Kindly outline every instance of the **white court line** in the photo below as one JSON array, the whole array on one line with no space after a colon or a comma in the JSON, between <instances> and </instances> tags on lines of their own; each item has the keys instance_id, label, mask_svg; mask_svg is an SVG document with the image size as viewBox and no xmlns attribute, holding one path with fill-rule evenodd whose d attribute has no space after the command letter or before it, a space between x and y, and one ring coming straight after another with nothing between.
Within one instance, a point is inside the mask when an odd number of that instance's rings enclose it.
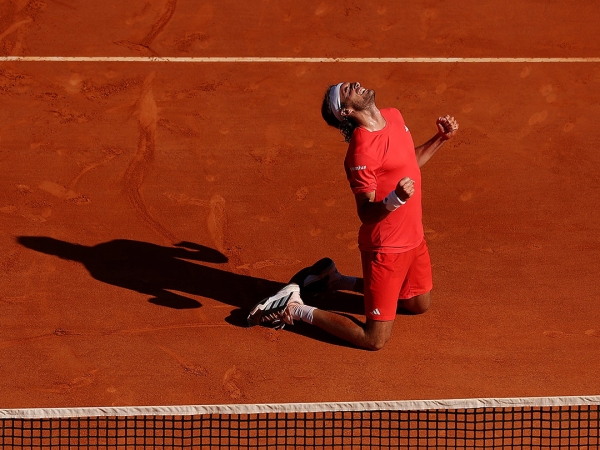
<instances>
[{"instance_id":1,"label":"white court line","mask_svg":"<svg viewBox=\"0 0 600 450\"><path fill-rule=\"evenodd\" d=\"M344 411L415 411L461 409L504 408L559 407L595 405L600 405L600 396L585 396L581 397L546 397L512 398L485 398L407 401L351 402L262 404L191 405L171 406L144 406L64 408L4 409L0 409L0 419L25 419L50 418L119 416L178 415L235 414L296 413Z\"/></svg>"},{"instance_id":2,"label":"white court line","mask_svg":"<svg viewBox=\"0 0 600 450\"><path fill-rule=\"evenodd\" d=\"M471 58L449 57L429 57L377 58L330 58L308 57L118 57L109 57L99 56L93 57L73 56L0 56L0 62L137 62L203 63L600 63L600 58L594 57L568 58Z\"/></svg>"}]
</instances>

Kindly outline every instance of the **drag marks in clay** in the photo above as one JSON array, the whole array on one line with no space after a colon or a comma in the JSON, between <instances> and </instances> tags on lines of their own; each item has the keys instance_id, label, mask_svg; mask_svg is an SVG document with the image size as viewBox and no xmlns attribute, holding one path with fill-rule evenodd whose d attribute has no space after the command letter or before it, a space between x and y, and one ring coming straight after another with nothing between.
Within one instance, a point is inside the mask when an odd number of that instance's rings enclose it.
<instances>
[{"instance_id":1,"label":"drag marks in clay","mask_svg":"<svg viewBox=\"0 0 600 450\"><path fill-rule=\"evenodd\" d=\"M86 373L81 376L75 378L70 381L57 381L52 383L52 387L46 388L35 388L36 391L41 392L45 392L61 394L66 394L70 392L90 385L94 383L95 379L95 375L98 371L98 369L94 369Z\"/></svg>"},{"instance_id":2,"label":"drag marks in clay","mask_svg":"<svg viewBox=\"0 0 600 450\"><path fill-rule=\"evenodd\" d=\"M144 37L140 42L133 42L128 40L115 42L115 44L123 46L135 51L143 53L147 53L148 52L154 56L159 56L151 47L153 43L160 33L161 33L171 20L175 12L177 4L177 0L168 0L156 16L158 16ZM142 17L137 17L130 19L130 23L142 20ZM148 8L144 8L142 15L145 15Z\"/></svg>"},{"instance_id":3,"label":"drag marks in clay","mask_svg":"<svg viewBox=\"0 0 600 450\"><path fill-rule=\"evenodd\" d=\"M182 357L166 347L160 345L159 348L171 357L180 365L184 372L190 375L197 376L206 377L209 373L207 369L202 366L198 364L187 361Z\"/></svg>"},{"instance_id":4,"label":"drag marks in clay","mask_svg":"<svg viewBox=\"0 0 600 450\"><path fill-rule=\"evenodd\" d=\"M61 328L54 330L54 332L40 335L27 337L0 342L0 349L8 348L26 343L33 342L50 338L54 338L58 337L61 338L67 336L77 336L81 334L70 330L60 329Z\"/></svg>"},{"instance_id":5,"label":"drag marks in clay","mask_svg":"<svg viewBox=\"0 0 600 450\"><path fill-rule=\"evenodd\" d=\"M49 181L43 181L38 187L42 190L47 192L63 200L66 200L73 203L88 203L91 201L83 195L66 188L63 186L57 183Z\"/></svg>"},{"instance_id":6,"label":"drag marks in clay","mask_svg":"<svg viewBox=\"0 0 600 450\"><path fill-rule=\"evenodd\" d=\"M223 377L222 384L223 389L226 396L233 400L238 400L244 398L244 395L241 386L243 379L243 374L238 370L236 366L234 366L227 370Z\"/></svg>"},{"instance_id":7,"label":"drag marks in clay","mask_svg":"<svg viewBox=\"0 0 600 450\"><path fill-rule=\"evenodd\" d=\"M225 244L225 232L227 219L226 218L225 199L219 195L214 195L209 202L209 213L207 219L207 227L216 249L223 253Z\"/></svg>"},{"instance_id":8,"label":"drag marks in clay","mask_svg":"<svg viewBox=\"0 0 600 450\"><path fill-rule=\"evenodd\" d=\"M34 0L26 1L11 2L7 5L2 5L0 28L0 50L3 54L12 55L16 55L22 53L26 48L24 42L27 30L35 21L37 17L46 7L45 2ZM9 22L11 24L6 26Z\"/></svg>"},{"instance_id":9,"label":"drag marks in clay","mask_svg":"<svg viewBox=\"0 0 600 450\"><path fill-rule=\"evenodd\" d=\"M30 197L34 192L32 188L24 184L16 184L16 190L21 198L21 202L25 205L16 206L13 204L0 207L0 213L24 218L34 223L44 223L52 214L52 205L44 200L35 199Z\"/></svg>"},{"instance_id":10,"label":"drag marks in clay","mask_svg":"<svg viewBox=\"0 0 600 450\"><path fill-rule=\"evenodd\" d=\"M268 267L283 267L294 266L300 263L300 260L290 259L268 259L262 261L256 262L252 264L247 264L241 265L236 267L236 269L242 269L246 270L250 269L259 270Z\"/></svg>"},{"instance_id":11,"label":"drag marks in clay","mask_svg":"<svg viewBox=\"0 0 600 450\"><path fill-rule=\"evenodd\" d=\"M555 330L547 330L543 332L544 336L551 338L571 338L582 334L580 333L568 333L563 331ZM600 338L600 330L592 329L587 330L582 333L587 336L592 337Z\"/></svg>"},{"instance_id":12,"label":"drag marks in clay","mask_svg":"<svg viewBox=\"0 0 600 450\"><path fill-rule=\"evenodd\" d=\"M138 117L140 134L136 153L125 173L124 180L124 191L131 205L141 219L151 228L170 243L178 242L176 237L164 227L149 213L141 192L142 185L154 161L156 131L158 119L158 109L153 95L152 82L155 73L151 73L144 82L141 95L136 105L135 113Z\"/></svg>"},{"instance_id":13,"label":"drag marks in clay","mask_svg":"<svg viewBox=\"0 0 600 450\"><path fill-rule=\"evenodd\" d=\"M176 9L177 0L168 0L160 13L157 21L152 25L150 30L146 36L141 42L140 44L145 47L150 47L156 38L163 30L170 21L174 14Z\"/></svg>"},{"instance_id":14,"label":"drag marks in clay","mask_svg":"<svg viewBox=\"0 0 600 450\"><path fill-rule=\"evenodd\" d=\"M21 217L26 219L34 223L42 223L46 221L52 214L52 210L50 207L46 207L41 210L25 207L19 207L12 205L8 206L0 207L0 213L8 215Z\"/></svg>"}]
</instances>

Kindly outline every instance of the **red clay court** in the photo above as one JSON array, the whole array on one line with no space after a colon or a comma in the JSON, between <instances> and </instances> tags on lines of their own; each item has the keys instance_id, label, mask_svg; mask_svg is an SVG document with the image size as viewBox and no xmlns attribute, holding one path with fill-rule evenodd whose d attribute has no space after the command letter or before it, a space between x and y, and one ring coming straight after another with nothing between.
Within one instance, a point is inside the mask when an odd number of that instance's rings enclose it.
<instances>
[{"instance_id":1,"label":"red clay court","mask_svg":"<svg viewBox=\"0 0 600 450\"><path fill-rule=\"evenodd\" d=\"M202 2L178 0L89 2L24 0L0 3L0 220L0 409L21 408L359 401L548 396L599 395L600 339L599 277L600 225L600 164L598 120L600 116L600 15L594 0L571 3L512 0L501 7L483 2L308 1ZM424 222L433 265L433 307L425 316L398 316L391 342L380 352L359 351L302 324L279 331L244 327L245 309L287 282L295 272L325 256L333 258L342 273L360 276L360 259L356 242L359 223L342 164L347 145L320 117L320 104L327 86L346 79L376 89L378 105L400 108L418 146L434 134L436 117L452 113L461 125L458 135L423 168ZM326 305L361 318L360 296L340 294ZM334 62L317 58L356 58ZM187 59L153 61L154 57Z\"/></svg>"}]
</instances>

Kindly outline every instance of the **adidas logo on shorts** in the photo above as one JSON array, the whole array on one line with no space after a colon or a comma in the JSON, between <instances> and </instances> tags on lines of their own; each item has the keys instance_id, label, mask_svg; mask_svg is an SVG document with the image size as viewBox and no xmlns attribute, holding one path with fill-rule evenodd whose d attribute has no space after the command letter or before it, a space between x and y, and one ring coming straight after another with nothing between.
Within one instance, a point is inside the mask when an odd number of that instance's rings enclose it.
<instances>
[{"instance_id":1,"label":"adidas logo on shorts","mask_svg":"<svg viewBox=\"0 0 600 450\"><path fill-rule=\"evenodd\" d=\"M376 310L371 311L371 314L374 315L380 315L380 311L378 309L374 309Z\"/></svg>"}]
</instances>

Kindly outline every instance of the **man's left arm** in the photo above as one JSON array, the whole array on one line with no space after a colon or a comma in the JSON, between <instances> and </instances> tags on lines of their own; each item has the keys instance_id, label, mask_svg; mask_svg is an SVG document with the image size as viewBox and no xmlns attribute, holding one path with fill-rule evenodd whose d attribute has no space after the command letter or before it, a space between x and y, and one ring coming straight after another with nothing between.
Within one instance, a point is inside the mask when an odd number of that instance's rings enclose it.
<instances>
[{"instance_id":1,"label":"man's left arm","mask_svg":"<svg viewBox=\"0 0 600 450\"><path fill-rule=\"evenodd\" d=\"M421 167L436 153L438 149L442 147L444 143L455 135L459 127L454 117L447 115L437 119L436 124L438 129L438 133L423 145L415 148L416 157L419 167Z\"/></svg>"}]
</instances>

